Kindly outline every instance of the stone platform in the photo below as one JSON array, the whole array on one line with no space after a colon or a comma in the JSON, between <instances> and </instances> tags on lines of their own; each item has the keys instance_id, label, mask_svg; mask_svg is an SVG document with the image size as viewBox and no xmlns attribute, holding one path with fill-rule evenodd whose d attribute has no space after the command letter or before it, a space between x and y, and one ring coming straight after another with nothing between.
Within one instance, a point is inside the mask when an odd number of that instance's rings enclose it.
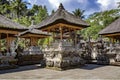
<instances>
[{"instance_id":1,"label":"stone platform","mask_svg":"<svg viewBox=\"0 0 120 80\"><path fill-rule=\"evenodd\" d=\"M46 61L46 65L48 69L49 66L49 68L53 68L59 70L60 69L61 70L68 69L72 67L83 65L85 64L85 61L80 57L79 50L78 50L71 45L71 44L63 42L59 43L56 43L52 44L56 46L54 47L47 48L45 49L45 53L44 57Z\"/></svg>"}]
</instances>

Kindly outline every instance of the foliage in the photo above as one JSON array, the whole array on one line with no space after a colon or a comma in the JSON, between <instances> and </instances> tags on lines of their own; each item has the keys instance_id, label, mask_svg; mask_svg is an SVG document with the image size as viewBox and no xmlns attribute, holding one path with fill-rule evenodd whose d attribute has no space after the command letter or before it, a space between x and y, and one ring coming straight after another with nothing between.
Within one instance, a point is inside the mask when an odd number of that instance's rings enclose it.
<instances>
[{"instance_id":1,"label":"foliage","mask_svg":"<svg viewBox=\"0 0 120 80\"><path fill-rule=\"evenodd\" d=\"M29 3L22 0L0 0L0 14L1 14L9 18L10 18L15 21L26 26L30 26L31 25L31 21L34 20L34 23L37 24L41 22L43 20L48 16L48 12L46 6L38 5L33 5L33 7L29 9L28 9L27 5L31 5ZM107 26L119 17L120 13L119 14L120 10L118 9L114 9L112 10L111 10L100 12L95 13L90 15L86 20L91 26L88 28L82 30L81 33L84 37L86 40L90 35L93 39L97 39L98 38L98 34L100 30L101 30ZM79 18L84 19L85 16L84 13L86 11L79 8L77 9L75 9L72 13L76 16L81 17ZM39 44L47 44L48 40L48 39L43 39L38 41ZM52 14L56 11L52 10L51 14ZM24 46L21 41L20 44L20 45ZM118 2L119 6L117 7L120 7L120 2ZM52 40L51 37L49 40Z\"/></svg>"},{"instance_id":2,"label":"foliage","mask_svg":"<svg viewBox=\"0 0 120 80\"><path fill-rule=\"evenodd\" d=\"M118 2L118 8L120 8L120 2Z\"/></svg>"},{"instance_id":3,"label":"foliage","mask_svg":"<svg viewBox=\"0 0 120 80\"><path fill-rule=\"evenodd\" d=\"M38 5L32 5L34 6L30 9L28 9L27 5L29 5L31 4L27 2L22 0L0 0L0 14L1 14L7 17L12 19L17 22L26 26L30 26L32 20L34 19L35 24L37 24L41 22L43 20L48 16L48 14L46 6Z\"/></svg>"},{"instance_id":4,"label":"foliage","mask_svg":"<svg viewBox=\"0 0 120 80\"><path fill-rule=\"evenodd\" d=\"M102 12L95 13L89 16L89 17L86 21L92 26L81 31L81 33L84 37L85 39L89 38L87 37L90 36L94 39L97 39L98 37L98 35L99 31L100 31L111 23L115 20L120 16L119 12L120 10L118 9L112 9L114 10L110 10Z\"/></svg>"},{"instance_id":5,"label":"foliage","mask_svg":"<svg viewBox=\"0 0 120 80\"><path fill-rule=\"evenodd\" d=\"M72 11L74 15L80 17L82 19L86 16L84 14L85 10L79 9L80 8L76 9L74 10L76 11Z\"/></svg>"},{"instance_id":6,"label":"foliage","mask_svg":"<svg viewBox=\"0 0 120 80\"><path fill-rule=\"evenodd\" d=\"M46 6L39 6L38 11L34 18L36 23L36 24L41 22L43 20L48 16L48 14Z\"/></svg>"},{"instance_id":7,"label":"foliage","mask_svg":"<svg viewBox=\"0 0 120 80\"><path fill-rule=\"evenodd\" d=\"M11 10L10 3L8 0L0 0L0 14L4 15L8 17L11 15L9 13L11 12L10 8Z\"/></svg>"},{"instance_id":8,"label":"foliage","mask_svg":"<svg viewBox=\"0 0 120 80\"><path fill-rule=\"evenodd\" d=\"M5 16L13 20L14 21L19 23L28 27L29 26L31 25L31 21L34 20L34 23L37 24L41 22L43 20L48 16L48 14L46 6L38 5L34 5L32 8L28 9L27 5L29 5L31 4L22 0L0 0L0 14ZM23 47L25 46L24 42L22 41L17 42ZM5 45L1 47L3 48L1 49L5 49ZM3 42L4 43L6 43L4 39ZM43 42L45 41L44 39Z\"/></svg>"},{"instance_id":9,"label":"foliage","mask_svg":"<svg viewBox=\"0 0 120 80\"><path fill-rule=\"evenodd\" d=\"M13 12L15 12L15 16L16 15L18 19L22 16L25 16L27 11L27 4L30 4L28 2L24 2L21 0L12 0L11 5L11 9L12 7Z\"/></svg>"}]
</instances>

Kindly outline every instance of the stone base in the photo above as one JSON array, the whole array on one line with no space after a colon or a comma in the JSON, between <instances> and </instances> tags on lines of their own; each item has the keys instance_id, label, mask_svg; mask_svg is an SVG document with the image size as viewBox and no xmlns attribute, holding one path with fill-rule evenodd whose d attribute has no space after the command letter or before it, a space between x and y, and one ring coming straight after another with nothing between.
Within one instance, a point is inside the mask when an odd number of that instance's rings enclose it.
<instances>
[{"instance_id":1,"label":"stone base","mask_svg":"<svg viewBox=\"0 0 120 80\"><path fill-rule=\"evenodd\" d=\"M78 53L74 51L75 52L67 51L62 51L64 52L58 51L52 51L54 52L49 53L51 52L46 52L45 56L46 62L46 66L50 68L56 69L57 71L57 69L60 70L69 69L75 67L80 66L85 64L85 61L80 57Z\"/></svg>"}]
</instances>

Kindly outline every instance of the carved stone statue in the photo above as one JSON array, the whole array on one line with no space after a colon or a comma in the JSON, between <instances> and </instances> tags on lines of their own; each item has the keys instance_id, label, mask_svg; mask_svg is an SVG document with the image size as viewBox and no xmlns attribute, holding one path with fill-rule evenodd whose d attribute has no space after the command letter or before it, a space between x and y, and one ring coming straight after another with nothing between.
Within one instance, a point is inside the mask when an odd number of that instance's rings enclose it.
<instances>
[{"instance_id":1,"label":"carved stone statue","mask_svg":"<svg viewBox=\"0 0 120 80\"><path fill-rule=\"evenodd\" d=\"M109 58L106 53L107 53L107 50L104 46L104 44L101 38L98 42L96 48L97 46L97 53L98 51L97 58L97 64L105 64L103 65L109 64L110 61Z\"/></svg>"}]
</instances>

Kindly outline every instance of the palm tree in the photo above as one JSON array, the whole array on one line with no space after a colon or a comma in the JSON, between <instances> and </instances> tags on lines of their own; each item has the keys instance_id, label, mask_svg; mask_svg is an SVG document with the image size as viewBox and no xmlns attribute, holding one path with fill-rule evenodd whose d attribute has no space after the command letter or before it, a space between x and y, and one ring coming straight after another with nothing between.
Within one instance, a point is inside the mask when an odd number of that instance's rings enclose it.
<instances>
[{"instance_id":1,"label":"palm tree","mask_svg":"<svg viewBox=\"0 0 120 80\"><path fill-rule=\"evenodd\" d=\"M31 4L27 2L23 2L22 0L13 0L12 2L12 6L11 4L13 11L15 11L16 15L19 20L21 14L23 16L27 11L27 4Z\"/></svg>"},{"instance_id":2,"label":"palm tree","mask_svg":"<svg viewBox=\"0 0 120 80\"><path fill-rule=\"evenodd\" d=\"M118 8L120 8L120 2L118 2Z\"/></svg>"},{"instance_id":3,"label":"palm tree","mask_svg":"<svg viewBox=\"0 0 120 80\"><path fill-rule=\"evenodd\" d=\"M10 13L10 2L6 0L0 0L0 14L5 15L9 15Z\"/></svg>"},{"instance_id":4,"label":"palm tree","mask_svg":"<svg viewBox=\"0 0 120 80\"><path fill-rule=\"evenodd\" d=\"M84 14L85 10L82 10L78 8L79 9L75 9L75 11L72 11L74 15L80 17L82 19L86 16L82 14Z\"/></svg>"}]
</instances>

